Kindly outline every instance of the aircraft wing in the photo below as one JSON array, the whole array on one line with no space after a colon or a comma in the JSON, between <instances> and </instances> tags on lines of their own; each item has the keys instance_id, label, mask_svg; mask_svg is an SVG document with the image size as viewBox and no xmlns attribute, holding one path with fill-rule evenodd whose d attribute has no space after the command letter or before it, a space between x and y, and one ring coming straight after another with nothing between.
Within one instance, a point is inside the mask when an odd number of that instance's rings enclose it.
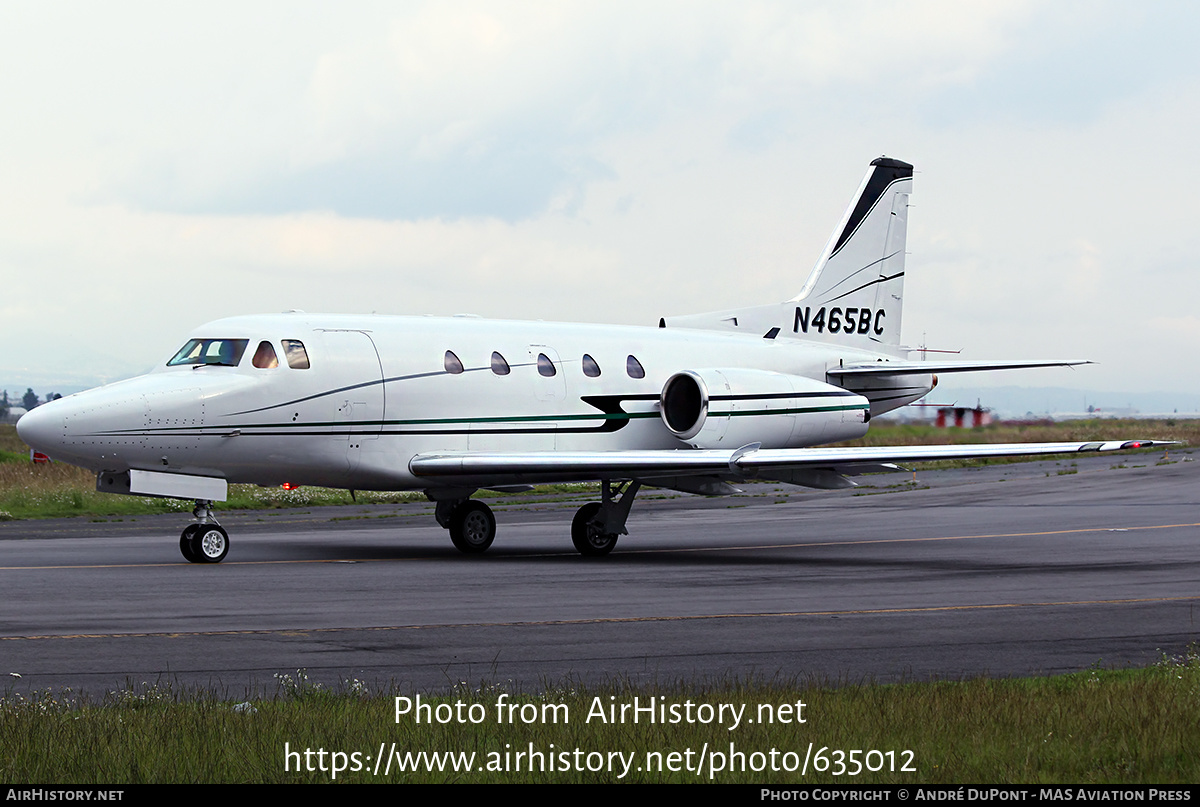
<instances>
[{"instance_id":1,"label":"aircraft wing","mask_svg":"<svg viewBox=\"0 0 1200 807\"><path fill-rule=\"evenodd\" d=\"M734 450L687 450L573 451L547 451L500 453L477 452L432 453L417 455L410 461L409 470L418 477L485 487L496 484L565 482L607 479L637 479L653 484L655 479L714 477L732 481L809 471L821 471L851 475L884 470L899 470L894 463L904 462L1115 451L1178 444L1171 441L1130 440L1118 441L862 447L829 447L782 449L760 449L756 443Z\"/></svg>"},{"instance_id":2,"label":"aircraft wing","mask_svg":"<svg viewBox=\"0 0 1200 807\"><path fill-rule=\"evenodd\" d=\"M1087 360L1036 360L1014 361L991 361L981 360L944 362L932 361L881 361L870 363L846 364L827 369L826 373L831 376L856 377L879 375L924 374L980 371L1006 369L1018 369L1063 366L1075 366L1094 363Z\"/></svg>"}]
</instances>

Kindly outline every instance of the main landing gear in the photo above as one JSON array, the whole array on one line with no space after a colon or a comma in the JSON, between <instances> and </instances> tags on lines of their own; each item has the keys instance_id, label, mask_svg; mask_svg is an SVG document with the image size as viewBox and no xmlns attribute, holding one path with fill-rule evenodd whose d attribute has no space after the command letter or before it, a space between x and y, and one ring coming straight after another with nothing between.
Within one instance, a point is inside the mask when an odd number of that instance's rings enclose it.
<instances>
[{"instance_id":1,"label":"main landing gear","mask_svg":"<svg viewBox=\"0 0 1200 807\"><path fill-rule=\"evenodd\" d=\"M449 530L451 539L455 547L460 551L467 554L478 554L486 551L493 543L496 531L496 521L491 509L481 501L468 499L449 499L437 501L435 517L439 525Z\"/></svg>"},{"instance_id":2,"label":"main landing gear","mask_svg":"<svg viewBox=\"0 0 1200 807\"><path fill-rule=\"evenodd\" d=\"M186 560L193 563L219 563L226 557L229 547L229 540L227 531L217 523L209 500L197 500L193 513L198 522L188 525L183 531L180 538L180 550Z\"/></svg>"},{"instance_id":3,"label":"main landing gear","mask_svg":"<svg viewBox=\"0 0 1200 807\"><path fill-rule=\"evenodd\" d=\"M576 513L572 521L571 536L574 547L581 555L591 557L607 555L613 550L620 535L628 534L625 524L641 483L635 480L615 483L603 480L601 488L601 501L585 504ZM474 490L457 490L453 498L436 499L435 517L439 525L448 530L454 546L466 555L484 553L493 543L496 531L496 521L492 510L483 502L466 498Z\"/></svg>"},{"instance_id":4,"label":"main landing gear","mask_svg":"<svg viewBox=\"0 0 1200 807\"><path fill-rule=\"evenodd\" d=\"M625 524L634 499L641 485L637 480L614 484L604 480L601 487L602 501L588 503L578 510L572 522L571 535L574 546L581 555L590 557L607 555L613 550L620 535L628 534Z\"/></svg>"}]
</instances>

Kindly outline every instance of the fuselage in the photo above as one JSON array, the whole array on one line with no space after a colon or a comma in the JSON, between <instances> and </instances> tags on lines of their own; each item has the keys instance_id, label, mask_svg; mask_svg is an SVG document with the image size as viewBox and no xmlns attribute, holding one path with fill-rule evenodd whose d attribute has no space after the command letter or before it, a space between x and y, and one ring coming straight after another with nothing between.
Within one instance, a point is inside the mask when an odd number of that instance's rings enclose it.
<instances>
[{"instance_id":1,"label":"fuselage","mask_svg":"<svg viewBox=\"0 0 1200 807\"><path fill-rule=\"evenodd\" d=\"M778 400L784 394L770 392L775 375L806 382L801 404L770 413L743 411L730 424L769 417L781 446L813 446L852 435L837 424L858 422L864 432L869 416L912 402L932 386L931 377L904 377L901 394L853 394L829 384L828 368L895 355L788 338L759 338L691 329L484 320L467 317L326 316L294 313L221 319L196 329L185 348L148 374L67 397L40 407L22 419L19 432L26 442L58 459L97 471L143 470L216 477L265 485L292 483L359 489L422 489L431 485L410 473L409 460L420 453L455 451L615 451L637 449L685 449L697 445L673 433L661 415L663 384L682 371L748 371L753 394L725 394L733 407L751 398ZM239 355L207 359L201 353L235 348ZM871 380L872 387L888 390L887 378ZM704 439L720 441L724 436L711 431Z\"/></svg>"}]
</instances>

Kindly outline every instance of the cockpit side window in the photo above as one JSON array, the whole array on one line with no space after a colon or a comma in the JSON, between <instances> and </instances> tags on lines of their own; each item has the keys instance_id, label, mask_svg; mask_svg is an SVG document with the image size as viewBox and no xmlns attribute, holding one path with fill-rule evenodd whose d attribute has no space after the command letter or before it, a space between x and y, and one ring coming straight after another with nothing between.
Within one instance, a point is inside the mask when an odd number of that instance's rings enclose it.
<instances>
[{"instance_id":1,"label":"cockpit side window","mask_svg":"<svg viewBox=\"0 0 1200 807\"><path fill-rule=\"evenodd\" d=\"M294 370L309 369L310 365L309 359L304 344L298 340L282 340L282 344L285 356L289 367Z\"/></svg>"},{"instance_id":2,"label":"cockpit side window","mask_svg":"<svg viewBox=\"0 0 1200 807\"><path fill-rule=\"evenodd\" d=\"M249 339L190 339L167 364L167 366L194 366L205 365L238 366L248 344Z\"/></svg>"},{"instance_id":3,"label":"cockpit side window","mask_svg":"<svg viewBox=\"0 0 1200 807\"><path fill-rule=\"evenodd\" d=\"M270 369L277 368L279 363L276 353L272 345L269 341L261 341L253 357L252 362L253 366L260 369Z\"/></svg>"}]
</instances>

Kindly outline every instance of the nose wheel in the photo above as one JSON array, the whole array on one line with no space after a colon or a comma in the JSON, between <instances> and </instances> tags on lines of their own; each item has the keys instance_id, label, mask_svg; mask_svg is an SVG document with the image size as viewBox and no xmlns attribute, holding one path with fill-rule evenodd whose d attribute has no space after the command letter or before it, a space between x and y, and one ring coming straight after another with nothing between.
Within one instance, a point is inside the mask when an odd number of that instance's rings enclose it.
<instances>
[{"instance_id":1,"label":"nose wheel","mask_svg":"<svg viewBox=\"0 0 1200 807\"><path fill-rule=\"evenodd\" d=\"M185 528L180 537L180 550L186 560L193 563L219 563L226 557L229 547L229 540L227 532L223 527L213 524L193 524Z\"/></svg>"},{"instance_id":2,"label":"nose wheel","mask_svg":"<svg viewBox=\"0 0 1200 807\"><path fill-rule=\"evenodd\" d=\"M195 563L220 563L226 556L229 549L229 539L227 531L216 522L212 515L210 503L205 501L198 501L193 514L201 521L188 525L182 532L179 545L181 553L188 562Z\"/></svg>"},{"instance_id":3,"label":"nose wheel","mask_svg":"<svg viewBox=\"0 0 1200 807\"><path fill-rule=\"evenodd\" d=\"M188 562L196 563L201 561L196 554L194 546L194 535L201 525L196 524L192 524L185 527L181 535L179 545L181 553Z\"/></svg>"}]
</instances>

